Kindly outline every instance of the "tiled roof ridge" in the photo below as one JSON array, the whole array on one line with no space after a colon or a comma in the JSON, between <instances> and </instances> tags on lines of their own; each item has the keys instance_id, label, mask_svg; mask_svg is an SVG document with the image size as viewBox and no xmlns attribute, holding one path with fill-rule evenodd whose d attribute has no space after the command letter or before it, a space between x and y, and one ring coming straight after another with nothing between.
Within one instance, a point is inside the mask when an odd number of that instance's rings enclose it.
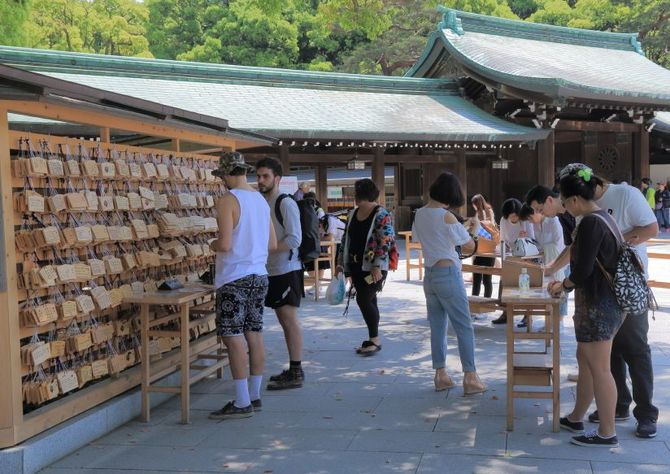
<instances>
[{"instance_id":1,"label":"tiled roof ridge","mask_svg":"<svg viewBox=\"0 0 670 474\"><path fill-rule=\"evenodd\" d=\"M438 30L448 29L459 35L465 34L469 31L501 36L530 39L541 41L562 43L611 49L632 50L644 56L637 33L617 33L559 26L522 21L466 12L440 6L439 10L443 13L443 18L438 26Z\"/></svg>"},{"instance_id":2,"label":"tiled roof ridge","mask_svg":"<svg viewBox=\"0 0 670 474\"><path fill-rule=\"evenodd\" d=\"M26 68L34 71L75 73L81 71L87 74L113 74L134 77L145 77L189 81L218 82L223 80L227 82L284 87L327 88L331 89L378 90L391 90L397 93L405 91L416 93L425 92L447 94L458 94L457 82L449 79L410 78L402 76L380 76L331 72L321 72L262 67L245 66L117 56L4 46L0 45L0 63Z\"/></svg>"}]
</instances>

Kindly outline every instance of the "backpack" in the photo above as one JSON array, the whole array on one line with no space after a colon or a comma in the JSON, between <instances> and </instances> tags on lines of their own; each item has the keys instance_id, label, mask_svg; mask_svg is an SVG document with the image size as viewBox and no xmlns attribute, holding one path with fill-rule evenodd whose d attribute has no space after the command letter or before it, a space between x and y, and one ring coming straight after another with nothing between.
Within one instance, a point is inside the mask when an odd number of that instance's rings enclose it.
<instances>
[{"instance_id":1,"label":"backpack","mask_svg":"<svg viewBox=\"0 0 670 474\"><path fill-rule=\"evenodd\" d=\"M297 202L300 217L301 237L301 243L298 249L298 256L302 262L307 262L315 260L321 253L319 229L319 220L315 210L311 203L306 200L301 200ZM294 199L293 195L285 194L281 194L277 199L275 205L275 214L280 225L284 226L284 220L281 211L281 201L286 198ZM292 250L289 257L292 258Z\"/></svg>"},{"instance_id":2,"label":"backpack","mask_svg":"<svg viewBox=\"0 0 670 474\"><path fill-rule=\"evenodd\" d=\"M598 214L594 214L604 221L618 242L618 255L615 274L611 275L597 258L596 260L598 265L603 273L615 295L617 302L622 310L627 314L638 315L650 309L654 312L658 307L654 295L648 285L643 267L638 255L631 245L626 242L618 226L612 226L609 220Z\"/></svg>"}]
</instances>

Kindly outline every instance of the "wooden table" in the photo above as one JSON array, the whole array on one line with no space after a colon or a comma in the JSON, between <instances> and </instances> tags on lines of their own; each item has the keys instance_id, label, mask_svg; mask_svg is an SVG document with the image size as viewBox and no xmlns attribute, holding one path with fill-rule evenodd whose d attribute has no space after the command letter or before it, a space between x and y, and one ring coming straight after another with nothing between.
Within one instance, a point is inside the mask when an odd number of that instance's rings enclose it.
<instances>
[{"instance_id":1,"label":"wooden table","mask_svg":"<svg viewBox=\"0 0 670 474\"><path fill-rule=\"evenodd\" d=\"M412 268L417 268L419 271L419 280L423 280L423 257L421 243L411 241L412 235L412 231L402 231L397 234L405 238L406 276L406 280L409 281L411 276L410 272ZM416 264L411 263L411 250L418 250L418 263Z\"/></svg>"},{"instance_id":2,"label":"wooden table","mask_svg":"<svg viewBox=\"0 0 670 474\"><path fill-rule=\"evenodd\" d=\"M150 408L149 397L151 392L180 393L181 400L182 423L190 423L190 385L221 368L225 365L224 357L211 356L206 358L213 358L218 359L214 364L201 369L196 377L191 377L190 368L191 359L190 332L191 323L189 319L191 303L201 298L211 294L214 290L211 285L190 285L178 290L149 292L124 298L124 303L138 304L140 309L142 357L141 366L142 377L141 382L142 420L146 422L150 421ZM180 358L181 382L179 386L156 386L150 385L156 380L163 377L165 373L152 374L149 350L149 337L180 337ZM150 320L150 306L176 306L180 308L178 313ZM153 327L170 322L178 319L180 326L179 330L168 330L152 329Z\"/></svg>"},{"instance_id":3,"label":"wooden table","mask_svg":"<svg viewBox=\"0 0 670 474\"><path fill-rule=\"evenodd\" d=\"M508 287L502 290L501 301L506 305L507 317L507 430L513 430L514 398L530 398L553 399L553 432L559 432L560 403L560 299L551 297L544 288L531 288L528 294L522 295L518 288ZM515 332L514 315L523 315L528 317L528 326L532 327L532 317L545 317L545 332L524 331ZM516 351L515 341L524 339L544 340L543 350L535 351ZM550 387L551 391L535 391L514 388L516 386L535 386Z\"/></svg>"}]
</instances>

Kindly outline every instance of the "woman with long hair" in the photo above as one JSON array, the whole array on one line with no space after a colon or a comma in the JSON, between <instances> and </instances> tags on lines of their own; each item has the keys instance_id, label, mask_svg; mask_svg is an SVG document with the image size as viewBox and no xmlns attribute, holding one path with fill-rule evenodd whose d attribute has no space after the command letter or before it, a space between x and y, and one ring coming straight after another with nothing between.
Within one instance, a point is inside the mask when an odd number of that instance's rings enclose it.
<instances>
[{"instance_id":1,"label":"woman with long hair","mask_svg":"<svg viewBox=\"0 0 670 474\"><path fill-rule=\"evenodd\" d=\"M480 223L487 224L490 226L495 226L495 219L493 210L491 206L481 194L476 194L471 199L471 204ZM491 298L493 289L492 280L492 275L488 274L473 273L472 296L479 296L481 288L482 282L484 287L484 297ZM495 263L495 257L491 257L475 256L473 260L473 265L489 267L493 267Z\"/></svg>"},{"instance_id":2,"label":"woman with long hair","mask_svg":"<svg viewBox=\"0 0 670 474\"><path fill-rule=\"evenodd\" d=\"M549 283L548 290L554 297L575 289L575 305L574 324L577 343L577 359L579 370L576 401L573 410L560 420L561 427L570 431L580 433L584 431L583 419L594 397L600 422L598 429L572 438L572 444L591 447L615 447L619 445L615 429L615 410L617 399L617 388L610 369L610 358L613 339L623 322L625 316L618 304L615 294L609 283L606 273L615 274L618 258L619 239L612 232L618 228L613 218L595 203L596 181L591 169L581 164L572 164L563 169L560 174L560 193L563 204L569 213L580 219L570 253L570 275L561 281Z\"/></svg>"},{"instance_id":3,"label":"woman with long hair","mask_svg":"<svg viewBox=\"0 0 670 474\"><path fill-rule=\"evenodd\" d=\"M432 365L435 370L434 384L437 391L453 388L455 384L446 371L447 339L447 331L448 321L452 324L456 333L460 359L464 376L463 382L464 394L468 395L482 392L487 389L477 376L474 353L474 334L467 297L461 270L461 263L455 247L459 246L464 250L470 252L475 249L475 239L458 220L450 210L462 206L465 200L459 180L455 175L445 172L440 175L431 186L429 192L430 200L425 206L416 211L412 234L421 244L425 261L425 275L423 285L427 307L427 312L430 328ZM478 224L476 217L471 222L470 230L474 233Z\"/></svg>"},{"instance_id":4,"label":"woman with long hair","mask_svg":"<svg viewBox=\"0 0 670 474\"><path fill-rule=\"evenodd\" d=\"M360 309L368 329L368 337L355 352L362 356L370 356L380 351L382 347L378 331L380 316L376 294L382 290L389 267L391 249L395 246L395 234L390 213L377 202L379 190L372 180L366 178L355 182L354 187L356 207L349 215L346 229L342 238L341 249L338 255L338 265L336 269L336 276L343 271L351 280L356 292L356 301Z\"/></svg>"}]
</instances>

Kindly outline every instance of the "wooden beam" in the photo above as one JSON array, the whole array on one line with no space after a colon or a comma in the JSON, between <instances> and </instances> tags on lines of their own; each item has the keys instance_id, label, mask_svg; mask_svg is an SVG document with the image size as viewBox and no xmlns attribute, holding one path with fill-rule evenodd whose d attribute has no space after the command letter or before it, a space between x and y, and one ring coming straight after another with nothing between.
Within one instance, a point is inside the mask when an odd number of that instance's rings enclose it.
<instances>
[{"instance_id":1,"label":"wooden beam","mask_svg":"<svg viewBox=\"0 0 670 474\"><path fill-rule=\"evenodd\" d=\"M545 186L552 188L555 180L555 152L554 133L552 130L546 139L538 143L537 151L538 163L538 183Z\"/></svg>"},{"instance_id":2,"label":"wooden beam","mask_svg":"<svg viewBox=\"0 0 670 474\"><path fill-rule=\"evenodd\" d=\"M372 166L372 179L375 184L378 188L380 192L378 202L384 206L386 206L385 197L385 192L384 159L384 148L375 148L373 157Z\"/></svg>"},{"instance_id":3,"label":"wooden beam","mask_svg":"<svg viewBox=\"0 0 670 474\"><path fill-rule=\"evenodd\" d=\"M170 149L176 152L180 152L181 150L181 140L178 138L172 138L171 140Z\"/></svg>"},{"instance_id":4,"label":"wooden beam","mask_svg":"<svg viewBox=\"0 0 670 474\"><path fill-rule=\"evenodd\" d=\"M639 185L641 178L650 177L650 151L649 134L642 125L637 125L638 128L636 132L633 136L634 145L633 156L633 181L632 185Z\"/></svg>"},{"instance_id":5,"label":"wooden beam","mask_svg":"<svg viewBox=\"0 0 670 474\"><path fill-rule=\"evenodd\" d=\"M583 142L583 133L580 131L556 131L554 139L555 143L566 143Z\"/></svg>"},{"instance_id":6,"label":"wooden beam","mask_svg":"<svg viewBox=\"0 0 670 474\"><path fill-rule=\"evenodd\" d=\"M465 150L460 149L456 151L457 163L456 163L458 172L457 173L465 198L465 203L459 208L459 212L461 216L466 217L468 213L469 205L467 183L467 162Z\"/></svg>"},{"instance_id":7,"label":"wooden beam","mask_svg":"<svg viewBox=\"0 0 670 474\"><path fill-rule=\"evenodd\" d=\"M5 108L11 112L100 127L105 127L135 132L158 137L177 138L193 142L237 148L236 146L251 142L251 140L237 141L231 138L226 138L222 132L213 131L209 133L202 131L196 131L185 128L179 128L167 125L158 120L145 119L141 120L102 112L83 110L58 104L52 104L44 102L28 101L13 101L0 101L0 108Z\"/></svg>"},{"instance_id":8,"label":"wooden beam","mask_svg":"<svg viewBox=\"0 0 670 474\"><path fill-rule=\"evenodd\" d=\"M562 130L566 130L602 132L636 132L638 129L638 125L618 122L596 122L588 121L566 120L560 120L556 127L557 131Z\"/></svg>"},{"instance_id":9,"label":"wooden beam","mask_svg":"<svg viewBox=\"0 0 670 474\"><path fill-rule=\"evenodd\" d=\"M17 289L16 254L15 247L11 164L8 113L6 109L0 108L0 272L0 346L2 353L0 360L0 380L4 380L4 388L0 392L0 447L10 446L17 442L16 426L21 425L23 418L20 349L20 334Z\"/></svg>"},{"instance_id":10,"label":"wooden beam","mask_svg":"<svg viewBox=\"0 0 670 474\"><path fill-rule=\"evenodd\" d=\"M104 127L100 128L100 141L104 143L110 143L111 141L110 128L108 127Z\"/></svg>"},{"instance_id":11,"label":"wooden beam","mask_svg":"<svg viewBox=\"0 0 670 474\"><path fill-rule=\"evenodd\" d=\"M281 163L285 174L290 175L290 162L291 158L289 154L289 148L288 144L282 143L279 147L279 159Z\"/></svg>"},{"instance_id":12,"label":"wooden beam","mask_svg":"<svg viewBox=\"0 0 670 474\"><path fill-rule=\"evenodd\" d=\"M316 191L315 191L317 198L321 203L324 210L327 210L328 206L327 187L327 170L328 166L325 164L318 164L315 170L315 181Z\"/></svg>"}]
</instances>

